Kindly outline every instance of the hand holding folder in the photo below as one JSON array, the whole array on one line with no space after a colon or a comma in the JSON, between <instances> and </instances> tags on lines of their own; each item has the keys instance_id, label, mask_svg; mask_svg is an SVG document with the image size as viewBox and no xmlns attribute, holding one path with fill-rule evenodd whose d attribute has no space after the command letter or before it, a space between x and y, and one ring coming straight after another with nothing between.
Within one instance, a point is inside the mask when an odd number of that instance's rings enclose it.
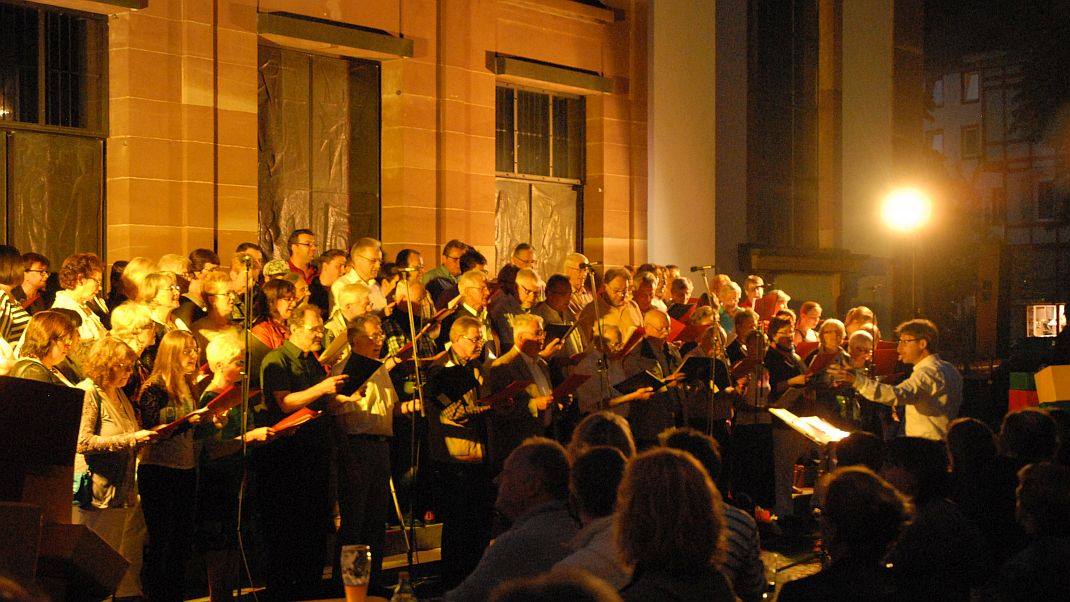
<instances>
[{"instance_id":1,"label":"hand holding folder","mask_svg":"<svg viewBox=\"0 0 1070 602\"><path fill-rule=\"evenodd\" d=\"M492 394L478 400L477 405L492 406L499 405L511 401L513 397L531 385L534 381L514 381L502 389Z\"/></svg>"},{"instance_id":2,"label":"hand holding folder","mask_svg":"<svg viewBox=\"0 0 1070 602\"><path fill-rule=\"evenodd\" d=\"M271 427L272 431L277 435L282 435L289 434L296 431L302 425L320 416L322 412L305 407L290 414Z\"/></svg>"}]
</instances>

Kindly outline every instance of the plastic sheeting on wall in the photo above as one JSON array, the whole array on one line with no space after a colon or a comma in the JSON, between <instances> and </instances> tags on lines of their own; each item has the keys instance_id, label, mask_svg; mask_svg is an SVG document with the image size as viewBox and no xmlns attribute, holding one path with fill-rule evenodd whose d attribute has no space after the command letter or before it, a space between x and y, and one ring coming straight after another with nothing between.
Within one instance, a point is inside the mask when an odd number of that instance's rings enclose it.
<instances>
[{"instance_id":1,"label":"plastic sheeting on wall","mask_svg":"<svg viewBox=\"0 0 1070 602\"><path fill-rule=\"evenodd\" d=\"M346 248L349 237L349 147L350 139L348 61L261 45L259 73L259 212L261 244L273 257L287 257L286 238L293 229L308 228L316 232L320 248Z\"/></svg>"},{"instance_id":2,"label":"plastic sheeting on wall","mask_svg":"<svg viewBox=\"0 0 1070 602\"><path fill-rule=\"evenodd\" d=\"M561 271L565 256L576 249L577 214L578 210L578 192L573 185L547 182L529 182L517 180L499 179L496 183L497 188L495 244L498 270L508 262L514 247L521 242L529 242L535 247L537 260L536 270L544 279L550 275Z\"/></svg>"},{"instance_id":3,"label":"plastic sheeting on wall","mask_svg":"<svg viewBox=\"0 0 1070 602\"><path fill-rule=\"evenodd\" d=\"M7 230L10 235L9 242L23 252L33 251L47 256L55 270L64 258L76 252L102 252L102 211L103 141L95 138L23 131L9 133L6 138L11 167L9 174L10 190L7 209Z\"/></svg>"}]
</instances>

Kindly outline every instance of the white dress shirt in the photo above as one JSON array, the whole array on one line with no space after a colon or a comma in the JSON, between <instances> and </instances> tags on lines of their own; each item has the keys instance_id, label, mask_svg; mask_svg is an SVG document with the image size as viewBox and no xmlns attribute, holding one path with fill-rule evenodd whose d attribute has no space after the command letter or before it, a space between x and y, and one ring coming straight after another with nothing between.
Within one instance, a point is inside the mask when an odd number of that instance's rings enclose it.
<instances>
[{"instance_id":1,"label":"white dress shirt","mask_svg":"<svg viewBox=\"0 0 1070 602\"><path fill-rule=\"evenodd\" d=\"M336 280L331 286L331 295L334 303L334 307L338 307L338 296L342 288L347 285L359 283L366 285L369 289L369 299L374 311L380 311L386 307L387 301L375 279L365 280L359 275L355 269L351 269Z\"/></svg>"},{"instance_id":2,"label":"white dress shirt","mask_svg":"<svg viewBox=\"0 0 1070 602\"><path fill-rule=\"evenodd\" d=\"M911 375L908 379L897 385L884 384L860 374L855 377L854 386L864 398L887 405L897 404L905 406L906 419L905 434L939 441L946 437L949 423L956 417L962 402L962 377L953 365L932 354L915 364Z\"/></svg>"}]
</instances>

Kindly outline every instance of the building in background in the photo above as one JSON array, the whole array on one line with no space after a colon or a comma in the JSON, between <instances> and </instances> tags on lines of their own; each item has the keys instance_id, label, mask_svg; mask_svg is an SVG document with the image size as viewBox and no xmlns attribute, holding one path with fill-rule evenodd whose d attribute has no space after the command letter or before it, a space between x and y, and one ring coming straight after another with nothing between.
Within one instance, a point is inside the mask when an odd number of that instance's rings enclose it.
<instances>
[{"instance_id":1,"label":"building in background","mask_svg":"<svg viewBox=\"0 0 1070 602\"><path fill-rule=\"evenodd\" d=\"M1023 85L1022 64L1003 51L969 55L952 65L935 65L926 76L931 110L925 126L927 144L956 195L977 215L977 275L973 290L977 324L976 355L979 359L1001 356L1026 338L1052 338L1066 326L1066 305L1070 297L1070 212L1070 174L1057 151L1043 141L1033 141L1021 128L1017 113L1024 109L1017 100Z\"/></svg>"},{"instance_id":2,"label":"building in background","mask_svg":"<svg viewBox=\"0 0 1070 602\"><path fill-rule=\"evenodd\" d=\"M8 241L59 260L74 249L96 249L112 260L208 247L227 255L240 241L257 240L277 257L291 228L312 227L324 249L366 234L382 238L388 255L403 247L418 248L432 263L446 239L469 241L498 265L515 242L532 241L541 253L540 272L556 272L561 254L575 247L605 264L711 264L737 278L756 272L797 298L819 300L831 316L859 304L870 305L887 324L909 315L904 267L917 238L893 237L879 221L881 199L889 190L916 177L923 143L922 0L847 2L840 0L582 0L43 0L37 3L0 0L0 57L6 188L4 219Z\"/></svg>"}]
</instances>

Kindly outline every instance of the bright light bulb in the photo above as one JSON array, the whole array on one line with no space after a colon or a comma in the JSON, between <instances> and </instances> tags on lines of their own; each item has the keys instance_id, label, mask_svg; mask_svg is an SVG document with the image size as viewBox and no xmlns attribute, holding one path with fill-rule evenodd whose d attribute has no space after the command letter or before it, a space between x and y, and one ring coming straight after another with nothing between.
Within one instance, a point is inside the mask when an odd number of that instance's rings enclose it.
<instances>
[{"instance_id":1,"label":"bright light bulb","mask_svg":"<svg viewBox=\"0 0 1070 602\"><path fill-rule=\"evenodd\" d=\"M932 210L931 201L926 193L914 188L906 188L893 191L886 197L883 207L883 219L888 226L895 230L907 232L915 230L925 225L930 219Z\"/></svg>"}]
</instances>

